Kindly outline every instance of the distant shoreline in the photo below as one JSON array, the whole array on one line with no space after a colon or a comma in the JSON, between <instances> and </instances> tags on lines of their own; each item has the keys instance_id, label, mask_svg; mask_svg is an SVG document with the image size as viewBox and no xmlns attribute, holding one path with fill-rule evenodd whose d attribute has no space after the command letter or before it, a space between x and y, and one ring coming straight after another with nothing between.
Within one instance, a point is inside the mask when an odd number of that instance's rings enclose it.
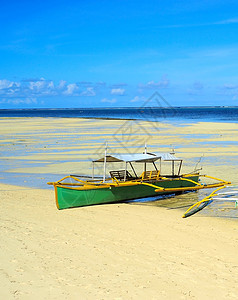
<instances>
[{"instance_id":1,"label":"distant shoreline","mask_svg":"<svg viewBox=\"0 0 238 300\"><path fill-rule=\"evenodd\" d=\"M144 106L140 106L136 107L94 107L96 108L88 107L83 107L75 108L77 107L71 108L67 107L45 108L0 108L0 111L34 111L39 110L37 111L48 110L110 110L114 110L128 109L132 110L143 109L172 109L170 108L179 109L228 109L233 108L238 109L238 106L174 106L168 107L170 106L165 107L161 106L162 107L154 106L148 106L142 107Z\"/></svg>"},{"instance_id":2,"label":"distant shoreline","mask_svg":"<svg viewBox=\"0 0 238 300\"><path fill-rule=\"evenodd\" d=\"M124 108L126 107L106 108L52 108L8 109L0 109L0 117L42 117L49 118L47 117L64 118L77 118L100 119L104 119L111 120L115 119L124 120L139 120L160 122L163 121L194 121L231 122L238 122L238 106L218 106L174 107L132 107Z\"/></svg>"}]
</instances>

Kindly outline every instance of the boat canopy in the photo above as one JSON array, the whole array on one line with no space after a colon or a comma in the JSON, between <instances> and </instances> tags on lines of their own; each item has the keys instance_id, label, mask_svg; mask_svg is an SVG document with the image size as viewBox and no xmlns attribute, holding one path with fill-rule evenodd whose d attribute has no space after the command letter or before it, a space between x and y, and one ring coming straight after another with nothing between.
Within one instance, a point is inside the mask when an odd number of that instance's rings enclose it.
<instances>
[{"instance_id":1,"label":"boat canopy","mask_svg":"<svg viewBox=\"0 0 238 300\"><path fill-rule=\"evenodd\" d=\"M159 155L163 161L181 161L181 159L174 156L174 154L170 153L159 153L159 154L157 153L156 155Z\"/></svg>"},{"instance_id":2,"label":"boat canopy","mask_svg":"<svg viewBox=\"0 0 238 300\"><path fill-rule=\"evenodd\" d=\"M176 158L173 154L167 153L161 153L157 154L149 153L144 153L140 154L121 154L107 155L106 158L106 162L139 162L141 163L154 162L160 159L166 161L181 161L181 159ZM104 157L93 161L94 162L104 162Z\"/></svg>"}]
</instances>

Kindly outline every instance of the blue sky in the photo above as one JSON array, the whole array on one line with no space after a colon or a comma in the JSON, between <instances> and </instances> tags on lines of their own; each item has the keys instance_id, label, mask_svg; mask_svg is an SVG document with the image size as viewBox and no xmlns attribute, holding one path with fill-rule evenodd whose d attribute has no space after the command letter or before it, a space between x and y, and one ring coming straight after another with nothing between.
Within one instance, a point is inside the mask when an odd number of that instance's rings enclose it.
<instances>
[{"instance_id":1,"label":"blue sky","mask_svg":"<svg viewBox=\"0 0 238 300\"><path fill-rule=\"evenodd\" d=\"M110 107L141 106L156 91L162 95L171 106L238 105L238 2L229 0L163 1L121 1L117 0L85 1L8 1L1 3L0 18L0 108Z\"/></svg>"}]
</instances>

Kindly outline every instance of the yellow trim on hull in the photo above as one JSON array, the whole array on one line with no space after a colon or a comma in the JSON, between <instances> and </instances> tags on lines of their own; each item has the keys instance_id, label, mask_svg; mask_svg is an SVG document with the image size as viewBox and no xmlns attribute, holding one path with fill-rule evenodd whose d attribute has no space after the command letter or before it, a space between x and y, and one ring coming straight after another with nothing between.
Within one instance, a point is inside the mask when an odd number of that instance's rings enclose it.
<instances>
[{"instance_id":1,"label":"yellow trim on hull","mask_svg":"<svg viewBox=\"0 0 238 300\"><path fill-rule=\"evenodd\" d=\"M209 188L213 188L221 186L223 186L226 184L224 183L218 183L216 184L212 184L202 185L191 187L172 188L164 189L164 192L169 192L174 193L172 192L187 191L192 191L202 189ZM160 192L162 191L158 189L156 190L154 191L156 192Z\"/></svg>"},{"instance_id":2,"label":"yellow trim on hull","mask_svg":"<svg viewBox=\"0 0 238 300\"><path fill-rule=\"evenodd\" d=\"M62 187L67 189L82 190L100 189L107 188L116 187L120 187L140 185L146 185L155 188L155 192L171 192L190 191L207 188L211 188L218 187L230 184L230 182L210 176L206 175L199 175L199 177L205 177L216 180L221 181L217 183L203 185L197 182L190 179L184 177L189 177L197 174L187 174L177 178L171 178L161 177L160 180L163 181L170 181L181 180L190 182L196 185L192 187L167 188L165 188L140 180L121 182L112 182L108 183L98 182L91 182L80 180L73 176L67 176L60 180L56 182L49 182L48 184L52 185L56 188L57 187ZM81 183L60 183L67 178L72 178Z\"/></svg>"},{"instance_id":3,"label":"yellow trim on hull","mask_svg":"<svg viewBox=\"0 0 238 300\"><path fill-rule=\"evenodd\" d=\"M216 180L221 182L210 184L205 184L203 185L199 183L189 179L184 178L183 175L180 179L179 177L178 180L184 180L189 181L195 184L197 185L193 187L170 188L166 189L163 190L166 192L176 192L183 191L196 190L208 188L213 188L222 186L231 184L231 182L228 182L224 180L214 177L206 175L200 175L200 177L204 177ZM160 190L158 189L154 191L156 192L160 192Z\"/></svg>"}]
</instances>

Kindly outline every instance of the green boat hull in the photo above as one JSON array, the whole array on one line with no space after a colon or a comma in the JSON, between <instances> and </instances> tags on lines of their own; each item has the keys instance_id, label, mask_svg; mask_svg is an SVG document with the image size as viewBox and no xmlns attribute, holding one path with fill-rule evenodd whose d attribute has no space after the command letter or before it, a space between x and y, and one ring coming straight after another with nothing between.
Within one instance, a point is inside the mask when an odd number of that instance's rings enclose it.
<instances>
[{"instance_id":1,"label":"green boat hull","mask_svg":"<svg viewBox=\"0 0 238 300\"><path fill-rule=\"evenodd\" d=\"M58 209L63 209L84 206L100 204L119 202L127 200L149 197L168 194L170 192L155 192L156 188L148 185L141 184L136 185L131 185L125 186L121 185L102 188L81 189L77 189L76 187L55 186L56 202ZM155 186L166 188L186 188L190 188L195 186L199 179L199 175L195 175L190 177L185 178L191 180L195 182L181 179L175 179L162 180L151 183Z\"/></svg>"}]
</instances>

